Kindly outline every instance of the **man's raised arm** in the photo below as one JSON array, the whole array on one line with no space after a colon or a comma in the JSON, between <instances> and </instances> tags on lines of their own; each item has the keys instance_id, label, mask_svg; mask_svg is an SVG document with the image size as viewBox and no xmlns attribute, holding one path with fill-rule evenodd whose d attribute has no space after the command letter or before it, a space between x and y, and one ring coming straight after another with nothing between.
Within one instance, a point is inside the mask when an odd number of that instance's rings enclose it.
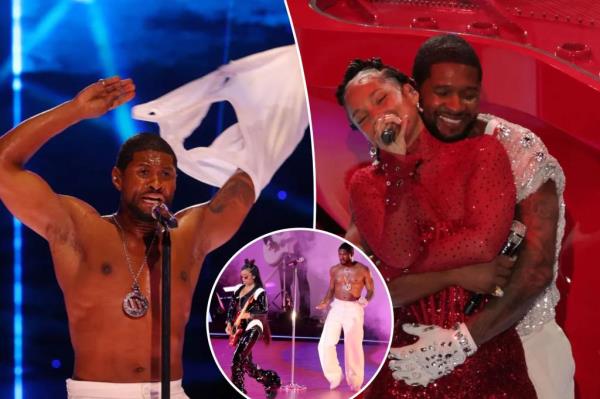
<instances>
[{"instance_id":1,"label":"man's raised arm","mask_svg":"<svg viewBox=\"0 0 600 399\"><path fill-rule=\"evenodd\" d=\"M39 175L25 169L25 164L47 141L68 127L84 119L98 117L110 110L132 99L135 94L135 88L131 80L122 80L116 76L93 84L81 91L75 98L47 111L30 118L0 137L0 198L12 214L47 240L51 240L56 235L61 235L70 230L71 219L63 201Z\"/></svg>"},{"instance_id":2,"label":"man's raised arm","mask_svg":"<svg viewBox=\"0 0 600 399\"><path fill-rule=\"evenodd\" d=\"M193 206L178 212L179 229L194 237L190 240L195 247L195 253L205 255L227 242L238 230L254 203L255 197L255 187L249 175L239 168L223 185L216 194L209 202Z\"/></svg>"},{"instance_id":3,"label":"man's raised arm","mask_svg":"<svg viewBox=\"0 0 600 399\"><path fill-rule=\"evenodd\" d=\"M219 247L229 240L238 230L254 203L255 196L254 185L248 174L243 171L238 169L226 182L208 204L205 212L204 221L209 227L205 233L208 240L208 248L209 252Z\"/></svg>"}]
</instances>

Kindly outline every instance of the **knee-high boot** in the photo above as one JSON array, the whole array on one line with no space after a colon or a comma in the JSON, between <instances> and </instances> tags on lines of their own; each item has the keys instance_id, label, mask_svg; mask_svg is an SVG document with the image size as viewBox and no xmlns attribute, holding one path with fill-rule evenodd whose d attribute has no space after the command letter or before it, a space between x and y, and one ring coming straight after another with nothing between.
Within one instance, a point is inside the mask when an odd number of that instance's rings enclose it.
<instances>
[{"instance_id":1,"label":"knee-high boot","mask_svg":"<svg viewBox=\"0 0 600 399\"><path fill-rule=\"evenodd\" d=\"M249 370L248 363L251 363L251 352L254 345L258 339L261 333L260 328L255 327L244 332L240 338L232 359L232 381L235 386L243 392L246 393L244 382L244 372Z\"/></svg>"},{"instance_id":2,"label":"knee-high boot","mask_svg":"<svg viewBox=\"0 0 600 399\"><path fill-rule=\"evenodd\" d=\"M272 370L264 370L252 361L252 353L248 353L243 366L246 373L264 386L267 398L271 399L276 397L281 383L280 378L276 372ZM249 333L250 339L258 339L261 333L259 327L255 327L245 333Z\"/></svg>"}]
</instances>

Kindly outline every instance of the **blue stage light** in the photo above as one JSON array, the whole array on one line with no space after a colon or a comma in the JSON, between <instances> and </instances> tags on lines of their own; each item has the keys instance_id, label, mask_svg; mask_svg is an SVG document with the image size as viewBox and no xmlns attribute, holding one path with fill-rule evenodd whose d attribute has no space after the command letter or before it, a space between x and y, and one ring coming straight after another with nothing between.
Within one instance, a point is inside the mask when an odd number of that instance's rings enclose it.
<instances>
[{"instance_id":1,"label":"blue stage light","mask_svg":"<svg viewBox=\"0 0 600 399\"><path fill-rule=\"evenodd\" d=\"M51 362L51 364L52 368L57 369L61 367L61 361L58 359L53 359Z\"/></svg>"},{"instance_id":2,"label":"blue stage light","mask_svg":"<svg viewBox=\"0 0 600 399\"><path fill-rule=\"evenodd\" d=\"M283 190L280 190L277 195L278 199L283 201L284 200L287 198L287 192Z\"/></svg>"},{"instance_id":3,"label":"blue stage light","mask_svg":"<svg viewBox=\"0 0 600 399\"><path fill-rule=\"evenodd\" d=\"M14 277L13 290L13 298L14 314L13 318L14 350L14 399L23 399L23 389L22 376L23 368L22 364L23 344L22 293L22 262L21 258L22 250L22 226L20 221L13 217L13 273ZM13 80L12 84L13 92L13 124L16 125L21 121L21 98L22 82L20 77L22 70L22 42L21 19L22 11L21 4L21 0L13 0L12 5L12 70Z\"/></svg>"},{"instance_id":4,"label":"blue stage light","mask_svg":"<svg viewBox=\"0 0 600 399\"><path fill-rule=\"evenodd\" d=\"M103 69L105 77L113 76L119 74L110 42L109 33L103 16L101 6L97 3L91 2L87 3L90 14L90 25L95 42L98 47L98 51ZM135 126L130 116L131 112L131 108L129 104L124 104L113 111L114 118L118 133L122 142L135 134Z\"/></svg>"},{"instance_id":5,"label":"blue stage light","mask_svg":"<svg viewBox=\"0 0 600 399\"><path fill-rule=\"evenodd\" d=\"M19 54L28 53L46 37L59 23L69 9L71 2L64 0L57 3L45 12L43 20L37 24L35 30L27 33L27 43L23 43L22 36L22 27L20 23L21 14L21 6L20 2L15 14L14 4L13 0L13 11L12 16L13 20L18 19L18 24L13 24L13 54ZM14 78L15 70L19 75L22 71L22 60L20 56L17 60L13 57L12 62L5 62L0 69L0 80L7 78L12 73ZM17 49L14 48L17 45Z\"/></svg>"},{"instance_id":6,"label":"blue stage light","mask_svg":"<svg viewBox=\"0 0 600 399\"><path fill-rule=\"evenodd\" d=\"M14 312L13 316L14 352L14 399L22 399L22 364L23 342L22 297L23 299L22 286L22 263L21 259L22 243L22 226L19 220L13 217L13 280L13 300Z\"/></svg>"}]
</instances>

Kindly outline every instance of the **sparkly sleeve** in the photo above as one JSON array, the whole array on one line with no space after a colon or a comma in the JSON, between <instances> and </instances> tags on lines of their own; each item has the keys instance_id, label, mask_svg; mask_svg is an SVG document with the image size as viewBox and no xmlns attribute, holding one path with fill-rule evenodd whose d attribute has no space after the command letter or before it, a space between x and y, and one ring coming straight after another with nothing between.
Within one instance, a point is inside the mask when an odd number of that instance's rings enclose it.
<instances>
[{"instance_id":1,"label":"sparkly sleeve","mask_svg":"<svg viewBox=\"0 0 600 399\"><path fill-rule=\"evenodd\" d=\"M498 141L490 137L485 136L478 142L476 150L477 157L472 162L473 170L466 184L465 216L455 231L451 234L442 239L432 241L427 245L424 257L419 260L421 264L419 269L423 271L448 269L474 263L486 262L492 260L499 252L508 235L514 215L515 199L515 188L509 162L505 151Z\"/></svg>"},{"instance_id":2,"label":"sparkly sleeve","mask_svg":"<svg viewBox=\"0 0 600 399\"><path fill-rule=\"evenodd\" d=\"M517 330L522 337L538 330L548 322L555 319L555 308L560 298L560 294L556 286L556 279L559 267L558 261L560 256L565 225L565 206L563 196L565 185L565 176L559 163L548 151L541 139L527 128L507 121L492 115L484 114L479 116L486 124L485 134L494 136L505 148L511 163L517 192L517 203L537 191L546 181L551 180L555 183L559 204L559 216L556 237L556 246L555 259L553 267L554 280L538 298L527 314L517 326Z\"/></svg>"},{"instance_id":3,"label":"sparkly sleeve","mask_svg":"<svg viewBox=\"0 0 600 399\"><path fill-rule=\"evenodd\" d=\"M492 135L497 138L504 147L508 155L513 173L517 192L517 202L521 201L536 191L548 180L553 180L559 193L563 193L565 180L563 172L557 160L550 154L541 139L531 131L522 126L511 123L497 117L487 116L486 134Z\"/></svg>"},{"instance_id":4,"label":"sparkly sleeve","mask_svg":"<svg viewBox=\"0 0 600 399\"><path fill-rule=\"evenodd\" d=\"M405 269L413 263L420 253L421 242L419 232L419 225L414 221L423 219L421 210L425 202L419 190L419 186L408 174L415 168L414 160L402 165L401 169L404 174L401 185L396 185L397 180L393 182L389 182L371 166L358 170L352 177L350 184L350 196L353 219L362 237L371 249L380 259L396 268Z\"/></svg>"},{"instance_id":5,"label":"sparkly sleeve","mask_svg":"<svg viewBox=\"0 0 600 399\"><path fill-rule=\"evenodd\" d=\"M371 246L379 241L382 233L382 221L385 215L385 207L376 200L382 197L384 194L381 189L375 182L375 176L371 167L367 166L354 172L349 182L350 208L352 216L363 239Z\"/></svg>"}]
</instances>

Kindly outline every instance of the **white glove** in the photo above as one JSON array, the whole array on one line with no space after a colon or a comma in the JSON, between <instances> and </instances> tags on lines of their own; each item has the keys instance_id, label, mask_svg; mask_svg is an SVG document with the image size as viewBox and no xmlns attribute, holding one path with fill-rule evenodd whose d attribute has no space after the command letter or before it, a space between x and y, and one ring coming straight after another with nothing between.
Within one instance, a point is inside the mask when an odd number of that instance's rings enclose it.
<instances>
[{"instance_id":1,"label":"white glove","mask_svg":"<svg viewBox=\"0 0 600 399\"><path fill-rule=\"evenodd\" d=\"M464 323L460 323L453 329L446 329L432 325L405 324L401 327L406 333L418 336L419 340L414 344L402 347L392 348L388 357L390 358L389 366L395 379L405 381L408 385L417 386L426 386L433 381L452 372L454 368L465 362L467 357L472 355L477 351L477 346Z\"/></svg>"},{"instance_id":2,"label":"white glove","mask_svg":"<svg viewBox=\"0 0 600 399\"><path fill-rule=\"evenodd\" d=\"M369 302L366 298L361 296L357 301L363 308L367 306Z\"/></svg>"},{"instance_id":3,"label":"white glove","mask_svg":"<svg viewBox=\"0 0 600 399\"><path fill-rule=\"evenodd\" d=\"M302 138L308 125L308 114L302 76L295 46L286 46L262 52L234 61L203 77L195 80L155 100L137 106L132 109L133 118L159 123L161 135L171 146L177 156L179 169L198 180L211 185L221 187L238 168L247 173L253 181L257 197L281 165L293 151ZM184 142L202 122L212 104L227 100L234 108L238 122L224 130L209 147L185 148Z\"/></svg>"}]
</instances>

